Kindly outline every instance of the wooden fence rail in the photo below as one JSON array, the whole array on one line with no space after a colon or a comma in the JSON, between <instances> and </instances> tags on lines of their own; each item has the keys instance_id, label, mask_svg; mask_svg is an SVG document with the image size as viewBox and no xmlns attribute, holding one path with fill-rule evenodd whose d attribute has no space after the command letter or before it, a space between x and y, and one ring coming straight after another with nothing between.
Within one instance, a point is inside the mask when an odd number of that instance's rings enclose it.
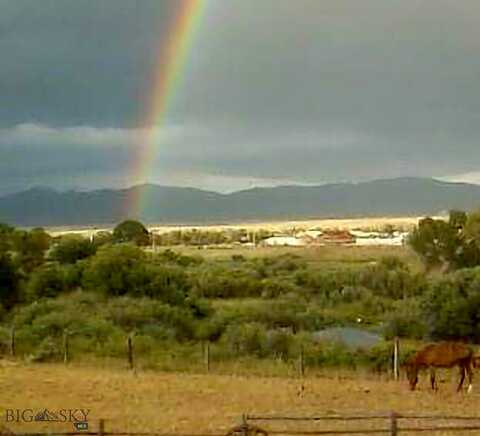
<instances>
[{"instance_id":1,"label":"wooden fence rail","mask_svg":"<svg viewBox=\"0 0 480 436\"><path fill-rule=\"evenodd\" d=\"M426 432L433 433L443 431L450 431L454 432L463 431L480 431L480 416L438 415L425 415L401 414L393 412L380 414L334 415L326 415L302 417L296 416L266 416L244 415L243 420L247 427L251 421L282 422L288 421L293 422L301 422L340 421L347 422L381 420L386 420L389 425L382 428L364 429L355 428L349 429L324 429L302 430L297 428L291 429L286 428L278 429L273 429L263 428L270 435L278 434L287 435L315 435L380 434L387 434L395 436L400 433L411 432ZM457 424L450 423L436 426L431 425L425 426L413 426L410 424L403 426L399 425L401 420L456 421L461 421ZM475 422L475 424L466 425L465 422Z\"/></svg>"},{"instance_id":2,"label":"wooden fence rail","mask_svg":"<svg viewBox=\"0 0 480 436\"><path fill-rule=\"evenodd\" d=\"M393 412L381 414L331 415L300 417L296 416L268 416L242 415L242 424L233 428L227 435L256 436L260 434L268 435L302 435L306 436L327 435L379 434L396 435L409 432L433 433L443 431L457 432L462 431L480 431L480 416L429 415L414 415L400 414ZM275 429L261 428L251 424L252 421L281 422L289 421L294 422L345 421L343 422L366 421L372 420L386 420L389 425L382 428L321 429L303 430L296 428L284 428ZM0 435L27 436L149 436L226 436L226 433L191 433L151 432L137 432L105 431L105 420L100 419L97 431L51 432L11 432L3 433L0 429ZM466 425L460 421L457 426L451 423L437 426L430 425L425 427L408 425L402 426L398 425L401 420L416 420L467 421L471 422L476 421L477 425Z\"/></svg>"},{"instance_id":3,"label":"wooden fence rail","mask_svg":"<svg viewBox=\"0 0 480 436\"><path fill-rule=\"evenodd\" d=\"M78 432L16 432L12 434L15 436L83 436L98 436L102 434L106 436L225 436L225 433L172 433L150 432L105 432L105 433L86 431L80 431Z\"/></svg>"}]
</instances>

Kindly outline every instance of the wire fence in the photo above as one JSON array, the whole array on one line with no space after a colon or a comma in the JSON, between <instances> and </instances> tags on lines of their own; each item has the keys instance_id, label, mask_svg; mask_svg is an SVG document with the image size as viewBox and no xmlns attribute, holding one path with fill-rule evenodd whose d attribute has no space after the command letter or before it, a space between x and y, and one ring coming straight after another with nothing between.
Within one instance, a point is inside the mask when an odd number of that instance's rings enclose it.
<instances>
[{"instance_id":1,"label":"wire fence","mask_svg":"<svg viewBox=\"0 0 480 436\"><path fill-rule=\"evenodd\" d=\"M204 433L186 433L151 431L153 432L136 432L106 431L105 420L100 419L96 430L65 432L15 432L0 428L0 435L5 436L128 436L241 436L300 435L304 436L329 435L382 434L395 436L401 433L454 434L480 432L480 416L441 415L403 414L392 411L387 413L357 414L337 414L310 416L251 415L246 414L242 415L241 424L233 427L226 432ZM325 428L333 423L342 423L341 428ZM307 427L301 425L307 423Z\"/></svg>"},{"instance_id":2,"label":"wire fence","mask_svg":"<svg viewBox=\"0 0 480 436\"><path fill-rule=\"evenodd\" d=\"M200 341L194 345L190 345L183 351L179 350L159 356L151 349L152 345L142 337L138 337L134 332L120 337L115 336L106 349L101 346L96 350L100 357L114 358L121 362L125 362L128 368L139 370L143 367L155 368L155 365L173 366L178 367L187 362L186 366L202 372L213 372L224 363L241 359L259 357L256 353L243 350L235 350L224 345L208 341ZM374 374L388 375L395 380L400 380L400 342L397 337L390 342L382 343L382 348L372 352L371 359L355 361L357 350L351 350L344 356L345 360L340 363L336 360L329 360L333 351L326 348L328 355L323 362L317 361L318 353L308 349L301 343L291 347L287 346L283 353L275 353L264 356L264 362L285 363L289 373L304 377L308 370L334 366L353 369L364 368ZM23 358L31 362L60 361L66 364L83 358L91 347L85 340L92 339L88 334L65 329L62 334L53 339L47 335L32 350L32 336L11 326L0 331L0 357ZM365 352L359 357L365 358Z\"/></svg>"}]
</instances>

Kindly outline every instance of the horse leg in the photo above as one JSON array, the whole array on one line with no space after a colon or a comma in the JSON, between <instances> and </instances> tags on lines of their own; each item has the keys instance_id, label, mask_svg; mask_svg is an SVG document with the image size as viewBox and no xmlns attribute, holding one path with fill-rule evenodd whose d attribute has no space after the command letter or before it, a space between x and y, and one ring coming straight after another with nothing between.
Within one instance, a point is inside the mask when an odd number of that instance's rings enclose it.
<instances>
[{"instance_id":1,"label":"horse leg","mask_svg":"<svg viewBox=\"0 0 480 436\"><path fill-rule=\"evenodd\" d=\"M469 394L472 390L473 386L472 387L473 377L473 373L472 368L470 363L468 363L466 367L468 378L469 383L467 391Z\"/></svg>"},{"instance_id":2,"label":"horse leg","mask_svg":"<svg viewBox=\"0 0 480 436\"><path fill-rule=\"evenodd\" d=\"M432 366L430 369L430 378L432 390L436 391L437 389L438 391L438 386L436 383L436 377L435 370Z\"/></svg>"},{"instance_id":3,"label":"horse leg","mask_svg":"<svg viewBox=\"0 0 480 436\"><path fill-rule=\"evenodd\" d=\"M457 392L461 391L465 377L465 368L464 366L460 366L461 377L460 380L459 384L457 388Z\"/></svg>"}]
</instances>

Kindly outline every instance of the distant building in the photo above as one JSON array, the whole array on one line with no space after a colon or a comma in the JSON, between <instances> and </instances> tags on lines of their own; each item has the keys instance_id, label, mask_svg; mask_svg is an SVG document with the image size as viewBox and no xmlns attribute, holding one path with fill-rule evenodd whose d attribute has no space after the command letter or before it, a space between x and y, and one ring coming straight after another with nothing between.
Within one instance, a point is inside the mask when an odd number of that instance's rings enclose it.
<instances>
[{"instance_id":1,"label":"distant building","mask_svg":"<svg viewBox=\"0 0 480 436\"><path fill-rule=\"evenodd\" d=\"M397 231L392 234L385 234L381 233L373 232L366 233L362 235L359 235L359 232L356 232L356 241L355 245L362 246L377 246L381 245L392 246L399 246L404 245L407 237L408 237L408 233L404 232L399 232Z\"/></svg>"},{"instance_id":2,"label":"distant building","mask_svg":"<svg viewBox=\"0 0 480 436\"><path fill-rule=\"evenodd\" d=\"M273 236L262 241L262 245L269 246L303 246L307 245L306 241L300 238L295 237L291 236Z\"/></svg>"},{"instance_id":3,"label":"distant building","mask_svg":"<svg viewBox=\"0 0 480 436\"><path fill-rule=\"evenodd\" d=\"M349 231L343 230L329 230L323 232L314 242L319 243L326 245L334 245L355 244L355 238Z\"/></svg>"}]
</instances>

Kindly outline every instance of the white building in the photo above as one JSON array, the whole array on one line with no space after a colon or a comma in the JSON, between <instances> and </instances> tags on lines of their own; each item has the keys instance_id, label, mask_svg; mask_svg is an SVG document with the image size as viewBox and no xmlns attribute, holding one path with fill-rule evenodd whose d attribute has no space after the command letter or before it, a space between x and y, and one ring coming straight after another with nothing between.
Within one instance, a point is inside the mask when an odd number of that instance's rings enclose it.
<instances>
[{"instance_id":1,"label":"white building","mask_svg":"<svg viewBox=\"0 0 480 436\"><path fill-rule=\"evenodd\" d=\"M303 246L307 245L305 241L302 239L296 237L288 236L273 236L262 241L262 245L263 244L267 246Z\"/></svg>"},{"instance_id":2,"label":"white building","mask_svg":"<svg viewBox=\"0 0 480 436\"><path fill-rule=\"evenodd\" d=\"M355 232L356 240L355 245L362 246L377 246L381 245L392 246L400 246L404 244L409 233L396 232L392 235L387 235L379 233L372 233L361 235L357 234L360 232Z\"/></svg>"}]
</instances>

